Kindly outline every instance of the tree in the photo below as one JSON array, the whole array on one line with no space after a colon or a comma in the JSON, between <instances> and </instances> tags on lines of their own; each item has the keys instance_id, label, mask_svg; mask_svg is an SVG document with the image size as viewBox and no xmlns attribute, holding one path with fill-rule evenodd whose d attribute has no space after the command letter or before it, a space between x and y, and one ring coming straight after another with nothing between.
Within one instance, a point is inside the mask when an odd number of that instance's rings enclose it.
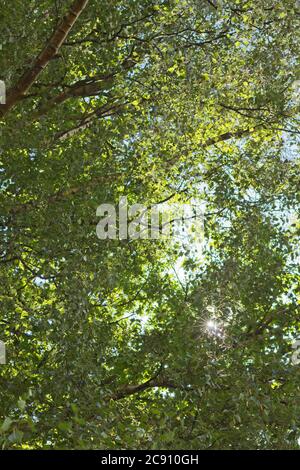
<instances>
[{"instance_id":1,"label":"tree","mask_svg":"<svg viewBox=\"0 0 300 470\"><path fill-rule=\"evenodd\" d=\"M192 449L231 449L298 448L299 428L299 367L291 365L292 345L299 331L299 159L296 154L299 137L299 95L297 91L299 72L299 7L294 0L257 2L245 0L215 2L186 0L131 1L3 2L1 72L7 91L6 104L0 104L1 126L1 272L1 340L6 343L7 365L0 365L1 441L3 448ZM204 256L196 256L191 247L160 240L99 240L96 236L96 208L103 203L116 203L124 194L130 203L157 204L167 201L182 203L198 198L206 203Z\"/></svg>"}]
</instances>

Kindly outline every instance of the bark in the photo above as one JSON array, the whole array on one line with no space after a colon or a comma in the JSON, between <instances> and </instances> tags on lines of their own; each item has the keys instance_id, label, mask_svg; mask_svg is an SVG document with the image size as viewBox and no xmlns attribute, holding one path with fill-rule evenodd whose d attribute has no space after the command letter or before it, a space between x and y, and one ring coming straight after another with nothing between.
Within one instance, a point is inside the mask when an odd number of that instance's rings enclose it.
<instances>
[{"instance_id":1,"label":"bark","mask_svg":"<svg viewBox=\"0 0 300 470\"><path fill-rule=\"evenodd\" d=\"M170 380L166 380L162 378L153 378L145 382L137 385L127 385L108 398L108 400L113 400L117 401L135 394L138 394L149 389L158 388L164 388L172 390L177 390L181 391L190 392L196 390L191 386L181 384L177 384Z\"/></svg>"},{"instance_id":2,"label":"bark","mask_svg":"<svg viewBox=\"0 0 300 470\"><path fill-rule=\"evenodd\" d=\"M15 86L8 90L6 100L6 104L0 105L0 116L4 117L24 96L24 95L30 88L48 64L58 52L80 15L87 5L89 0L75 0L73 4L68 12L61 21L55 30L42 51L34 61L33 65L24 73Z\"/></svg>"},{"instance_id":3,"label":"bark","mask_svg":"<svg viewBox=\"0 0 300 470\"><path fill-rule=\"evenodd\" d=\"M92 177L89 181L84 181L78 186L72 187L66 190L57 191L57 192L49 196L46 200L46 204L52 204L69 198L81 192L85 192L88 190L92 189L99 184L114 180L116 178L122 176L122 173L114 173L101 176L96 175ZM8 213L9 216L14 216L32 209L39 209L44 204L37 200L33 200L19 205L14 206Z\"/></svg>"},{"instance_id":4,"label":"bark","mask_svg":"<svg viewBox=\"0 0 300 470\"><path fill-rule=\"evenodd\" d=\"M98 79L92 80L90 79L86 80L82 80L77 84L70 86L68 90L62 92L56 96L48 100L38 111L33 117L33 121L45 115L55 107L63 103L69 99L72 98L96 96L98 94L104 89L108 88L112 85L113 81L113 73L105 77Z\"/></svg>"},{"instance_id":5,"label":"bark","mask_svg":"<svg viewBox=\"0 0 300 470\"><path fill-rule=\"evenodd\" d=\"M107 117L118 113L126 104L116 104L106 110L106 106L102 107L97 110L90 113L84 118L74 127L70 129L60 132L56 134L54 140L55 142L59 141L63 141L74 136L79 132L84 130L91 126L95 121L95 117Z\"/></svg>"}]
</instances>

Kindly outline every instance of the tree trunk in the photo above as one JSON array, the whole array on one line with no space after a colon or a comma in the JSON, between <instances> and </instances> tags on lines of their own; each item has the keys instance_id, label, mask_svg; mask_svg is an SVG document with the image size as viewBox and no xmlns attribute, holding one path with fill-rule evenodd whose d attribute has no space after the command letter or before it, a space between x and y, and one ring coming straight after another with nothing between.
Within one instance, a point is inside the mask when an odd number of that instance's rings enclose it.
<instances>
[{"instance_id":1,"label":"tree trunk","mask_svg":"<svg viewBox=\"0 0 300 470\"><path fill-rule=\"evenodd\" d=\"M35 60L31 68L24 73L15 86L8 90L5 104L0 105L0 116L5 116L22 98L32 85L42 71L48 64L51 59L55 56L68 35L79 16L86 6L89 0L75 0L73 4L68 12L61 21L44 48Z\"/></svg>"}]
</instances>

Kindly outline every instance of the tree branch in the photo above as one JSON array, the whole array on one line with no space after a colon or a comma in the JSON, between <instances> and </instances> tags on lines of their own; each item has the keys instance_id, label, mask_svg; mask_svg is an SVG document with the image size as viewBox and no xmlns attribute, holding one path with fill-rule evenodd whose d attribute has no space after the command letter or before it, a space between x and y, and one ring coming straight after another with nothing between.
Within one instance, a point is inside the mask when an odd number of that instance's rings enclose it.
<instances>
[{"instance_id":1,"label":"tree branch","mask_svg":"<svg viewBox=\"0 0 300 470\"><path fill-rule=\"evenodd\" d=\"M127 385L122 388L113 395L109 397L109 399L116 400L120 400L126 397L136 394L140 393L148 389L155 388L165 388L173 390L189 391L189 392L194 390L194 388L190 386L176 384L172 380L166 379L162 377L160 379L161 368L156 375L145 382L137 385Z\"/></svg>"},{"instance_id":2,"label":"tree branch","mask_svg":"<svg viewBox=\"0 0 300 470\"><path fill-rule=\"evenodd\" d=\"M25 94L33 84L43 70L57 53L67 37L75 23L86 6L87 6L88 0L75 0L69 11L62 20L50 38L42 51L35 60L31 68L26 71L19 80L16 85L9 89L7 93L6 104L0 105L0 116L4 117L23 97Z\"/></svg>"}]
</instances>

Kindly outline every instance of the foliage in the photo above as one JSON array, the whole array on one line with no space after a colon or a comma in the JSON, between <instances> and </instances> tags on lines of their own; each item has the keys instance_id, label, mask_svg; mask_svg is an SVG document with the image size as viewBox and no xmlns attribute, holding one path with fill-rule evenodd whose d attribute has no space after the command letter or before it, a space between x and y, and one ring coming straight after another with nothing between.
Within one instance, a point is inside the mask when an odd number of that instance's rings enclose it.
<instances>
[{"instance_id":1,"label":"foliage","mask_svg":"<svg viewBox=\"0 0 300 470\"><path fill-rule=\"evenodd\" d=\"M299 159L297 155L299 128L299 106L294 85L299 75L299 2L292 0L203 0L115 1L89 0L63 42L26 90L17 89L23 74L33 70L36 59L72 4L68 1L2 0L0 25L2 42L0 75L15 102L10 109L1 104L0 204L1 339L7 346L7 365L0 365L0 440L3 448L188 449L297 449L300 435L300 368L291 364L292 344L299 331ZM184 202L194 197L206 202L205 248L203 257L161 240L98 240L96 236L96 207L103 202L115 202L125 194L130 202L153 204L166 200ZM211 317L222 333L206 328Z\"/></svg>"}]
</instances>

